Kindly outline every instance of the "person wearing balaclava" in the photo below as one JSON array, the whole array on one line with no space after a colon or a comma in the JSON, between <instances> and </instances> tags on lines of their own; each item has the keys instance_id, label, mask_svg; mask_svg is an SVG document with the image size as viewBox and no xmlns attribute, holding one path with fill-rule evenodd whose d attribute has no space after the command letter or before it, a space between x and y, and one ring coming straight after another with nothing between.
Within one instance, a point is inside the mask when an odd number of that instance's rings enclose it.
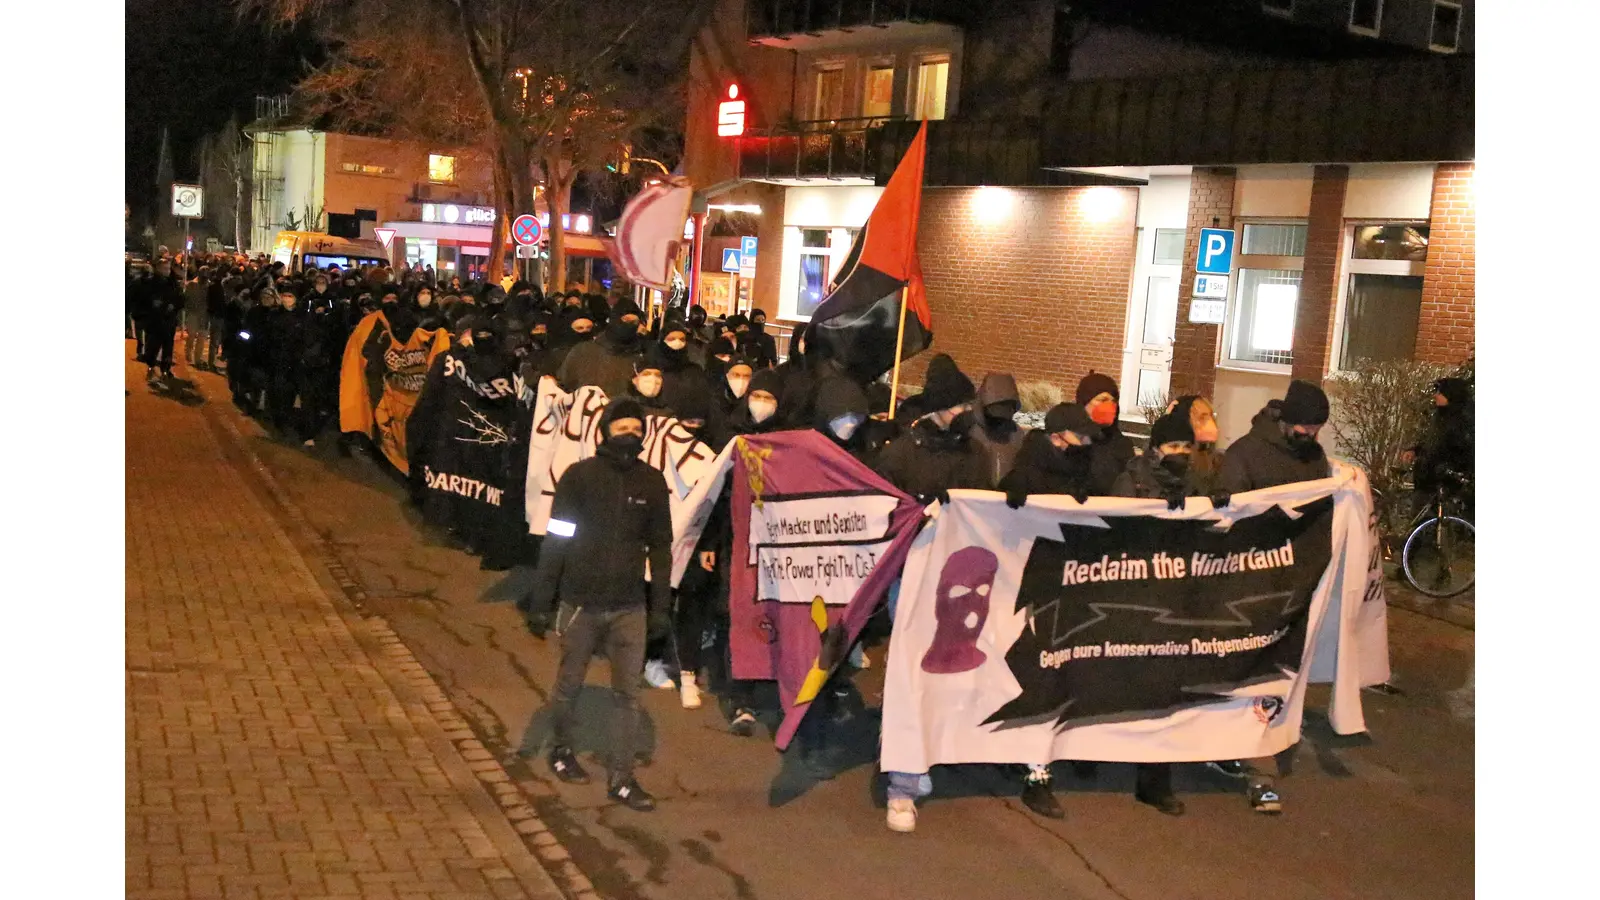
<instances>
[{"instance_id":1,"label":"person wearing balaclava","mask_svg":"<svg viewBox=\"0 0 1600 900\"><path fill-rule=\"evenodd\" d=\"M743 350L757 368L775 367L778 362L776 342L772 336L766 333L767 312L758 308L749 313L749 330L743 337Z\"/></svg>"},{"instance_id":2,"label":"person wearing balaclava","mask_svg":"<svg viewBox=\"0 0 1600 900\"><path fill-rule=\"evenodd\" d=\"M1419 502L1430 502L1441 487L1452 492L1471 482L1475 472L1474 457L1474 440L1475 420L1471 382L1459 377L1445 377L1433 383L1433 414L1420 442L1408 450L1401 460L1414 465L1416 495Z\"/></svg>"},{"instance_id":3,"label":"person wearing balaclava","mask_svg":"<svg viewBox=\"0 0 1600 900\"><path fill-rule=\"evenodd\" d=\"M706 373L693 360L690 351L690 329L680 322L673 322L663 327L660 341L651 346L650 352L660 364L664 379L663 396L665 404L670 407L675 406L677 396L683 392L690 381L703 386L706 382Z\"/></svg>"},{"instance_id":4,"label":"person wearing balaclava","mask_svg":"<svg viewBox=\"0 0 1600 900\"><path fill-rule=\"evenodd\" d=\"M678 686L682 708L695 710L701 706L701 670L710 669L725 636L719 611L726 609L726 555L719 552L732 535L722 533L724 521L718 515L719 508L725 517L726 503L715 504L677 591L674 612L674 645L672 649L679 672ZM722 448L707 441L707 425L711 410L710 386L701 380L683 385L674 400L674 413L681 427L707 445L702 451L716 455ZM713 635L712 646L707 649L705 639L708 632Z\"/></svg>"},{"instance_id":5,"label":"person wearing balaclava","mask_svg":"<svg viewBox=\"0 0 1600 900\"><path fill-rule=\"evenodd\" d=\"M267 405L270 423L282 436L289 437L295 430L296 400L305 365L306 313L294 290L287 288L278 292L279 308L268 312L261 327L265 338L263 345L268 359Z\"/></svg>"},{"instance_id":6,"label":"person wearing balaclava","mask_svg":"<svg viewBox=\"0 0 1600 900\"><path fill-rule=\"evenodd\" d=\"M1083 504L1093 492L1093 445L1103 432L1079 404L1062 402L1047 412L1042 429L1027 432L1011 470L997 483L997 489L1006 493L1008 506L1021 509L1029 495L1044 494L1068 496Z\"/></svg>"},{"instance_id":7,"label":"person wearing balaclava","mask_svg":"<svg viewBox=\"0 0 1600 900\"><path fill-rule=\"evenodd\" d=\"M929 364L921 397L926 413L915 422L904 436L890 443L878 459L878 472L896 486L925 504L944 497L950 489L986 489L990 488L989 469L983 450L971 440L971 429L976 419L970 410L977 393L971 381L947 354L937 354Z\"/></svg>"},{"instance_id":8,"label":"person wearing balaclava","mask_svg":"<svg viewBox=\"0 0 1600 900\"><path fill-rule=\"evenodd\" d=\"M978 388L977 405L978 422L973 427L972 438L984 451L988 461L992 487L997 485L1011 470L1021 446L1025 432L1015 421L1015 415L1022 409L1015 378L1009 373L989 373Z\"/></svg>"},{"instance_id":9,"label":"person wearing balaclava","mask_svg":"<svg viewBox=\"0 0 1600 900\"><path fill-rule=\"evenodd\" d=\"M314 290L305 301L302 335L301 364L297 386L300 407L296 426L302 445L308 448L315 446L315 439L338 414L338 386L340 365L349 330L344 312L344 306L330 290L317 294Z\"/></svg>"},{"instance_id":10,"label":"person wearing balaclava","mask_svg":"<svg viewBox=\"0 0 1600 900\"><path fill-rule=\"evenodd\" d=\"M636 360L643 348L639 327L641 316L637 307L629 301L618 305L616 317L607 322L598 340L581 344L572 349L561 364L556 378L564 389L571 393L586 385L598 386L610 397L620 397L626 393L634 377Z\"/></svg>"},{"instance_id":11,"label":"person wearing balaclava","mask_svg":"<svg viewBox=\"0 0 1600 900\"><path fill-rule=\"evenodd\" d=\"M1283 399L1270 401L1253 419L1250 432L1230 445L1222 464L1222 488L1231 494L1329 477L1332 469L1317 436L1329 417L1329 402L1323 391L1316 385L1298 379L1291 382Z\"/></svg>"},{"instance_id":12,"label":"person wearing balaclava","mask_svg":"<svg viewBox=\"0 0 1600 900\"><path fill-rule=\"evenodd\" d=\"M1074 401L1086 411L1099 430L1093 445L1092 478L1091 495L1109 495L1116 481L1136 454L1133 444L1119 429L1120 394L1115 381L1105 374L1092 371L1079 382Z\"/></svg>"},{"instance_id":13,"label":"person wearing balaclava","mask_svg":"<svg viewBox=\"0 0 1600 900\"><path fill-rule=\"evenodd\" d=\"M553 376L557 373L572 349L595 338L595 321L587 312L577 307L565 307L555 317L550 328L549 353L540 374Z\"/></svg>"},{"instance_id":14,"label":"person wearing balaclava","mask_svg":"<svg viewBox=\"0 0 1600 900\"><path fill-rule=\"evenodd\" d=\"M707 315L703 306L696 305L688 308L686 315L686 324L688 341L687 348L690 359L702 368L707 365L709 343L714 336L710 334L707 325Z\"/></svg>"},{"instance_id":15,"label":"person wearing balaclava","mask_svg":"<svg viewBox=\"0 0 1600 900\"><path fill-rule=\"evenodd\" d=\"M556 632L562 643L557 679L550 698L552 735L547 764L554 775L572 785L590 781L571 746L577 702L591 656L603 651L608 658L612 687L617 697L608 760L608 797L637 811L653 810L656 801L634 778L639 717L638 692L647 639L670 635L672 622L668 573L672 567L672 534L668 488L660 472L639 458L645 429L644 412L636 403L620 397L608 403L598 423L602 442L595 456L571 465L557 485L532 592L524 609L531 632L542 636L554 611ZM656 577L645 582L646 563ZM560 608L551 610L558 595Z\"/></svg>"},{"instance_id":16,"label":"person wearing balaclava","mask_svg":"<svg viewBox=\"0 0 1600 900\"><path fill-rule=\"evenodd\" d=\"M1324 392L1316 385L1297 379L1291 382L1283 399L1270 401L1253 419L1251 431L1230 445L1222 463L1221 474L1222 490L1230 494L1325 478L1331 474L1331 465L1318 440L1319 432L1329 417L1329 402ZM1226 774L1246 780L1249 800L1254 811L1265 814L1279 814L1282 809L1282 799L1272 776L1260 771L1266 760L1255 761L1260 765L1232 760L1209 764Z\"/></svg>"},{"instance_id":17,"label":"person wearing balaclava","mask_svg":"<svg viewBox=\"0 0 1600 900\"><path fill-rule=\"evenodd\" d=\"M736 405L727 420L727 433L720 438L724 441L738 435L761 434L784 429L784 424L780 414L779 396L781 391L781 381L772 370L762 370L753 372L741 402Z\"/></svg>"},{"instance_id":18,"label":"person wearing balaclava","mask_svg":"<svg viewBox=\"0 0 1600 900\"><path fill-rule=\"evenodd\" d=\"M413 294L412 301L415 311L419 328L425 331L434 331L446 324L444 313L439 304L435 302L433 287L423 283Z\"/></svg>"},{"instance_id":19,"label":"person wearing balaclava","mask_svg":"<svg viewBox=\"0 0 1600 900\"><path fill-rule=\"evenodd\" d=\"M664 387L665 382L661 354L654 345L645 355L636 358L635 373L624 396L636 401L648 416L672 416L675 412L667 405Z\"/></svg>"}]
</instances>

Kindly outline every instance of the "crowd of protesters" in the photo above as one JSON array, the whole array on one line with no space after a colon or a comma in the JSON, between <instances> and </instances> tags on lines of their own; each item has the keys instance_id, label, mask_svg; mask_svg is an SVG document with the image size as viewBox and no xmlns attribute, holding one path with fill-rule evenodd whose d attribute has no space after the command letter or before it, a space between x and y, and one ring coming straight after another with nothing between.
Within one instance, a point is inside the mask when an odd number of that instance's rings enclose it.
<instances>
[{"instance_id":1,"label":"crowd of protesters","mask_svg":"<svg viewBox=\"0 0 1600 900\"><path fill-rule=\"evenodd\" d=\"M996 489L1017 509L1035 494L1161 498L1175 509L1196 495L1224 507L1236 493L1328 477L1331 465L1318 438L1330 412L1322 389L1299 380L1257 413L1247 434L1222 451L1214 408L1206 396L1179 396L1153 425L1143 451L1121 429L1122 395L1113 378L1093 371L1081 376L1072 400L1048 409L1041 429L1020 427L1018 384L1008 373L988 373L977 383L944 353L930 359L920 391L899 402L891 418L888 383L859 383L832 361L807 351L803 329L783 359L760 310L712 321L698 305L651 317L624 294L545 293L530 283L482 284L401 269L284 271L282 264L202 257L187 263L159 260L148 270L130 271L127 312L138 355L154 380L171 375L178 328L189 367L214 370L223 362L236 405L285 437L311 446L338 419L340 366L352 333L362 317L381 310L390 330L446 330L475 386L553 377L566 392L597 385L610 400L602 420L598 455L571 467L556 487L550 532L541 545L526 538L520 501L505 504L508 518L461 534L491 569L535 565L534 589L518 603L531 631L542 638L552 626L563 642L548 765L565 782L590 780L565 738L590 656L609 655L619 702L608 769L611 798L641 811L655 804L631 772L639 682L675 689L688 710L702 706L702 689L715 689L730 732L749 737L758 725L754 685L731 678L728 661L728 562L732 549L732 519L725 490L675 593L659 578L646 587L645 568L666 569L670 533L663 480L638 458L647 416L673 416L715 452L736 436L813 429L919 501L930 504L956 489ZM1414 452L1426 472L1470 453L1470 391L1452 380L1438 386L1438 424ZM834 676L801 728L800 752L825 756L829 726L850 713L850 667ZM1283 800L1266 766L1222 759L1207 765L1237 780L1254 810L1279 813ZM932 788L927 776L890 772L887 825L898 832L915 829L917 800ZM1135 798L1167 815L1183 815L1169 763L1138 765ZM1042 817L1064 816L1045 765L1020 770L1022 801ZM525 467L531 391L507 400L509 430L523 445L503 463ZM411 426L414 458L428 454L429 394L442 379L432 370ZM868 664L858 646L851 657L854 668ZM496 546L491 532L519 536Z\"/></svg>"}]
</instances>

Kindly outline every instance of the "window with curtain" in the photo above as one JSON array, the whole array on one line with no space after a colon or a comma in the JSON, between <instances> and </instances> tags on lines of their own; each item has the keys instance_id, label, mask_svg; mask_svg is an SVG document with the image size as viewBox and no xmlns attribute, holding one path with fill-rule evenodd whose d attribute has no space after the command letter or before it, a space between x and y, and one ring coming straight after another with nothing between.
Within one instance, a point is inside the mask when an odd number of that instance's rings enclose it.
<instances>
[{"instance_id":1,"label":"window with curtain","mask_svg":"<svg viewBox=\"0 0 1600 900\"><path fill-rule=\"evenodd\" d=\"M891 114L893 90L894 70L893 66L874 66L868 69L863 86L862 116L869 118L886 117Z\"/></svg>"},{"instance_id":2,"label":"window with curtain","mask_svg":"<svg viewBox=\"0 0 1600 900\"><path fill-rule=\"evenodd\" d=\"M795 313L800 316L809 317L826 296L831 257L829 228L808 228L801 230L801 243Z\"/></svg>"},{"instance_id":3,"label":"window with curtain","mask_svg":"<svg viewBox=\"0 0 1600 900\"><path fill-rule=\"evenodd\" d=\"M915 102L913 106L913 118L920 120L941 120L945 118L946 96L949 68L948 60L926 60L918 66L918 73Z\"/></svg>"},{"instance_id":4,"label":"window with curtain","mask_svg":"<svg viewBox=\"0 0 1600 900\"><path fill-rule=\"evenodd\" d=\"M842 68L817 69L814 76L813 91L812 120L830 120L840 118L843 98L844 76Z\"/></svg>"},{"instance_id":5,"label":"window with curtain","mask_svg":"<svg viewBox=\"0 0 1600 900\"><path fill-rule=\"evenodd\" d=\"M1408 360L1413 356L1419 324L1423 284L1422 275L1402 275L1358 273L1349 276L1345 306L1342 347L1339 368L1345 370L1352 368L1357 360L1390 361Z\"/></svg>"}]
</instances>

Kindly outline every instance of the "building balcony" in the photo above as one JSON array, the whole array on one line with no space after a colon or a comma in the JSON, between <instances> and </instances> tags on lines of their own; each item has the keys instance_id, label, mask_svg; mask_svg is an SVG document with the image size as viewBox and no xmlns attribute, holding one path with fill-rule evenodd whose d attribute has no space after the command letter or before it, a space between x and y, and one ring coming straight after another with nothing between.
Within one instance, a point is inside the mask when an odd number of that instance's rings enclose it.
<instances>
[{"instance_id":1,"label":"building balcony","mask_svg":"<svg viewBox=\"0 0 1600 900\"><path fill-rule=\"evenodd\" d=\"M746 7L748 37L751 43L794 50L840 49L906 39L933 39L958 35L974 6L969 0L749 0Z\"/></svg>"},{"instance_id":2,"label":"building balcony","mask_svg":"<svg viewBox=\"0 0 1600 900\"><path fill-rule=\"evenodd\" d=\"M767 129L752 129L740 137L738 147L741 178L779 184L807 184L821 182L848 184L871 184L877 162L873 155L871 134L891 120L885 117L799 122Z\"/></svg>"}]
</instances>

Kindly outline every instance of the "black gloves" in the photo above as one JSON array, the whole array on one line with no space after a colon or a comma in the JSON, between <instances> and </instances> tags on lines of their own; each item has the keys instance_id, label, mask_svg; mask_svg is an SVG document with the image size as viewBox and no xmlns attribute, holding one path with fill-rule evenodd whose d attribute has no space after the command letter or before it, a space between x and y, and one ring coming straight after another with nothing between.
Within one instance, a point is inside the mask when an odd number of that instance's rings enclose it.
<instances>
[{"instance_id":1,"label":"black gloves","mask_svg":"<svg viewBox=\"0 0 1600 900\"><path fill-rule=\"evenodd\" d=\"M1164 496L1169 510L1178 510L1183 508L1185 504L1185 496L1183 492L1179 491L1175 491Z\"/></svg>"},{"instance_id":2,"label":"black gloves","mask_svg":"<svg viewBox=\"0 0 1600 900\"><path fill-rule=\"evenodd\" d=\"M1229 506L1231 499L1231 494L1225 491L1219 491L1210 495L1209 499L1214 509L1219 509Z\"/></svg>"},{"instance_id":3,"label":"black gloves","mask_svg":"<svg viewBox=\"0 0 1600 900\"><path fill-rule=\"evenodd\" d=\"M653 608L648 612L647 625L647 638L652 641L662 640L670 635L672 628L672 619L669 610L664 608Z\"/></svg>"},{"instance_id":4,"label":"black gloves","mask_svg":"<svg viewBox=\"0 0 1600 900\"><path fill-rule=\"evenodd\" d=\"M1028 495L1025 491L1014 489L1006 492L1006 505L1012 509L1020 509L1024 507L1027 501Z\"/></svg>"},{"instance_id":5,"label":"black gloves","mask_svg":"<svg viewBox=\"0 0 1600 900\"><path fill-rule=\"evenodd\" d=\"M950 504L950 498L947 490L942 488L932 492L918 495L918 502L925 506L930 505L935 502L939 502L942 506Z\"/></svg>"},{"instance_id":6,"label":"black gloves","mask_svg":"<svg viewBox=\"0 0 1600 900\"><path fill-rule=\"evenodd\" d=\"M1070 495L1080 505L1085 503L1089 497L1087 490Z\"/></svg>"}]
</instances>

